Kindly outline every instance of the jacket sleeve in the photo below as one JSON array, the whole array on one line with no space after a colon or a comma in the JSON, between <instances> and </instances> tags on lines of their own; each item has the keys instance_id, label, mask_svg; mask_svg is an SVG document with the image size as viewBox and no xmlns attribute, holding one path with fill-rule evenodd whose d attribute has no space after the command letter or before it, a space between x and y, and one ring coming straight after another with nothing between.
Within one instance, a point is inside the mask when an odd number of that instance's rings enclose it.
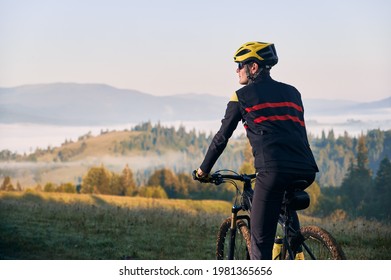
<instances>
[{"instance_id":1,"label":"jacket sleeve","mask_svg":"<svg viewBox=\"0 0 391 280\"><path fill-rule=\"evenodd\" d=\"M221 126L219 130L214 137L211 143L205 156L205 158L200 167L203 172L209 173L221 154L224 150L227 144L229 139L232 135L238 124L238 123L242 118L240 110L239 103L235 92L234 94L229 102L226 109L225 115L221 122L222 122Z\"/></svg>"}]
</instances>

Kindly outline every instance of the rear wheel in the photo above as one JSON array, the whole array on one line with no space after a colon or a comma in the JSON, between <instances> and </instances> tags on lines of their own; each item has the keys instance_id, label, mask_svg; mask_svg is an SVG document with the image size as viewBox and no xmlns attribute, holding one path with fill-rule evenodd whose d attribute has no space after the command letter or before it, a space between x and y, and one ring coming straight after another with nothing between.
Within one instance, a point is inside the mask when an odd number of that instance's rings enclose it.
<instances>
[{"instance_id":1,"label":"rear wheel","mask_svg":"<svg viewBox=\"0 0 391 280\"><path fill-rule=\"evenodd\" d=\"M247 225L244 221L239 219L236 223L235 247L234 250L234 259L239 260L245 260L250 259L249 255L250 249L250 233L249 229ZM229 252L230 234L231 222L231 218L228 218L221 224L217 238L216 259L221 260L228 259Z\"/></svg>"},{"instance_id":2,"label":"rear wheel","mask_svg":"<svg viewBox=\"0 0 391 280\"><path fill-rule=\"evenodd\" d=\"M342 249L331 234L325 230L317 226L306 226L301 228L301 233L304 237L304 241L302 245L303 249L304 255L305 260L310 260L314 259L321 260L342 260L347 259Z\"/></svg>"}]
</instances>

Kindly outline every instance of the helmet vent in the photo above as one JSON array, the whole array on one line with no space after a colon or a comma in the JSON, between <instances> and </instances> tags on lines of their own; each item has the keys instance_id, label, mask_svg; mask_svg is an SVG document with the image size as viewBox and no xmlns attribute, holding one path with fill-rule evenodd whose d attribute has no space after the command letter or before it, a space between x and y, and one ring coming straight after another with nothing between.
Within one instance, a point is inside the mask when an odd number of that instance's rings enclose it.
<instances>
[{"instance_id":1,"label":"helmet vent","mask_svg":"<svg viewBox=\"0 0 391 280\"><path fill-rule=\"evenodd\" d=\"M244 49L238 53L237 52L237 56L241 56L246 54L250 52L250 50L248 49Z\"/></svg>"}]
</instances>

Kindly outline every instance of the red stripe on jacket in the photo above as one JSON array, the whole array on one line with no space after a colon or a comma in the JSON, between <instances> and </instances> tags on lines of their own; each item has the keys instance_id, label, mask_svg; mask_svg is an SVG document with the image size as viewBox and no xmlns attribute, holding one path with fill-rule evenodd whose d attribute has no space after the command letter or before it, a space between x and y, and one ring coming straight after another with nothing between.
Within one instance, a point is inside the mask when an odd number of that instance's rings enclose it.
<instances>
[{"instance_id":1,"label":"red stripe on jacket","mask_svg":"<svg viewBox=\"0 0 391 280\"><path fill-rule=\"evenodd\" d=\"M276 115L274 116L267 116L269 117L263 116L259 117L254 120L255 123L260 123L268 120L273 121L282 121L291 120L295 122L297 122L302 126L304 127L305 125L304 121L301 120L297 117L289 115Z\"/></svg>"},{"instance_id":2,"label":"red stripe on jacket","mask_svg":"<svg viewBox=\"0 0 391 280\"><path fill-rule=\"evenodd\" d=\"M292 102L281 102L271 103L267 102L269 103L263 103L244 109L248 112L250 112L267 108L286 107L291 107L301 112L303 112L303 108L300 106Z\"/></svg>"}]
</instances>

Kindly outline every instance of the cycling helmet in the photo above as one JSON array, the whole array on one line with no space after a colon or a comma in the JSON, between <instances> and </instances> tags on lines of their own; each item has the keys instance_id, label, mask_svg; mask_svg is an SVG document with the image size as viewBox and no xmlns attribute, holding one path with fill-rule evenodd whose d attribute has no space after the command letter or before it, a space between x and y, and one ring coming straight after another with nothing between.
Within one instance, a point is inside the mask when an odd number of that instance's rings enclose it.
<instances>
[{"instance_id":1,"label":"cycling helmet","mask_svg":"<svg viewBox=\"0 0 391 280\"><path fill-rule=\"evenodd\" d=\"M260 66L267 66L271 67L278 63L278 59L276 51L273 43L257 42L247 42L238 49L234 55L234 61L238 63L244 63L248 62L253 61L257 62Z\"/></svg>"}]
</instances>

